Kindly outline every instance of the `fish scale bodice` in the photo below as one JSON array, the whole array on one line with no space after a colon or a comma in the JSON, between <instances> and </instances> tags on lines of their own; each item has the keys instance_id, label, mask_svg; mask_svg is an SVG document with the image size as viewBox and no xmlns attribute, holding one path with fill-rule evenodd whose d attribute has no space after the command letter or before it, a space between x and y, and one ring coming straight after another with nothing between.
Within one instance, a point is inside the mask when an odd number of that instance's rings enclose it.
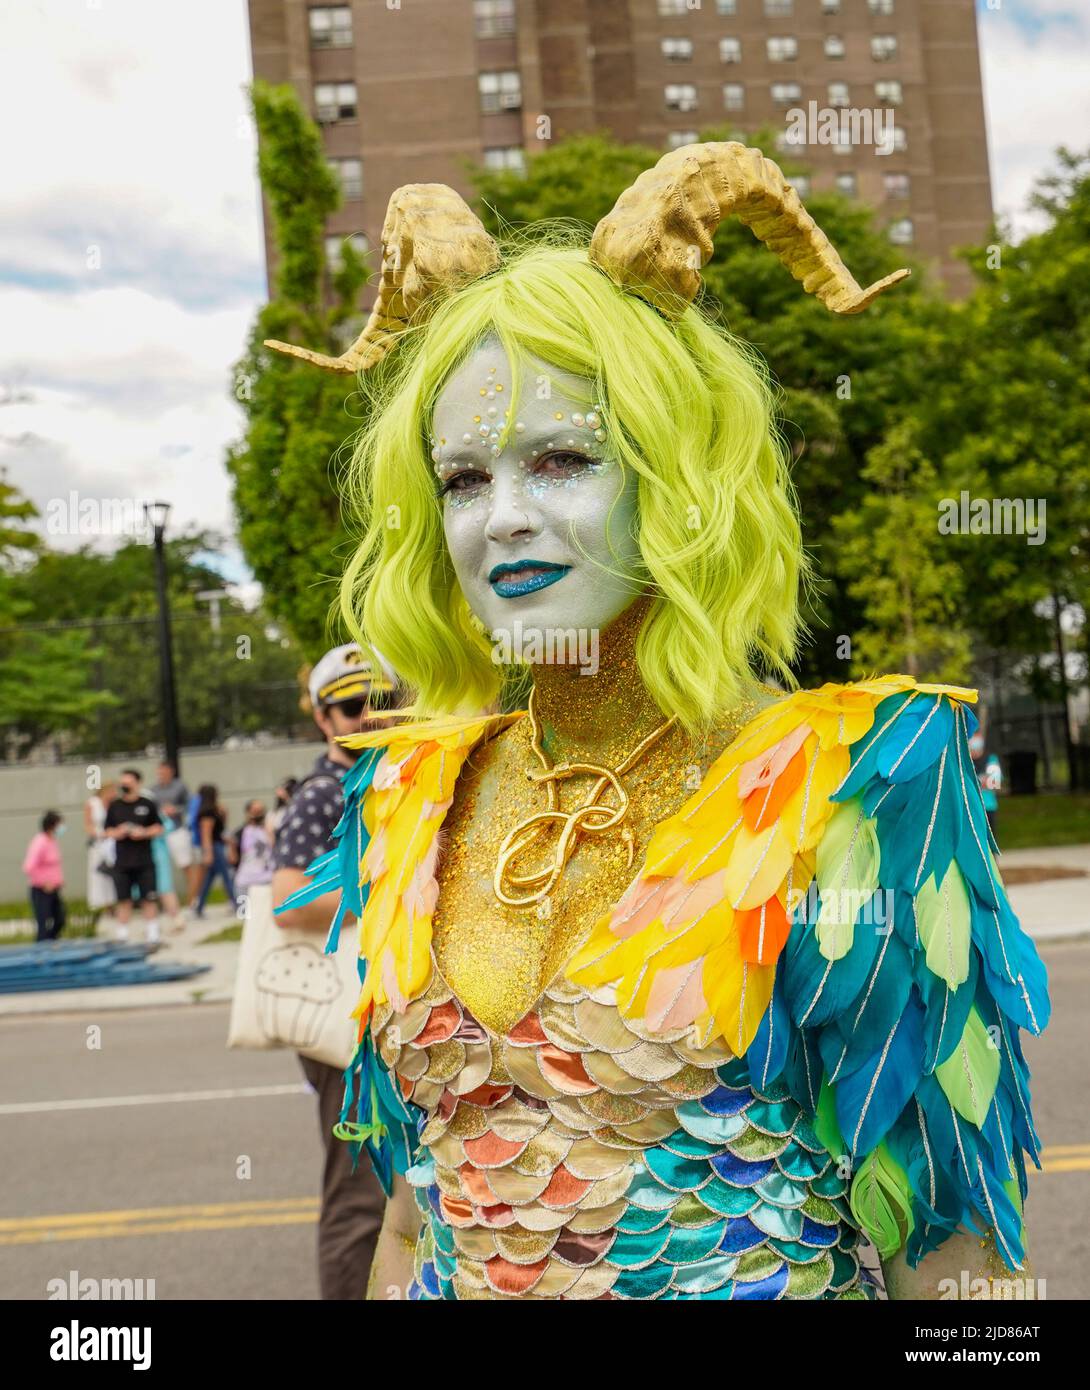
<instances>
[{"instance_id":1,"label":"fish scale bodice","mask_svg":"<svg viewBox=\"0 0 1090 1390\"><path fill-rule=\"evenodd\" d=\"M848 1181L821 1144L810 1121L781 1082L754 1088L745 1063L720 1045L694 1049L677 1033L642 1037L620 1017L607 989L589 993L561 980L504 1038L487 1033L435 974L426 995L400 1013L378 1009L371 1028L380 1055L403 1095L420 1114L420 1150L407 1175L423 1217L409 1297L417 1299L527 1298L867 1298L874 1292L856 1254L860 1238L847 1202Z\"/></svg>"}]
</instances>

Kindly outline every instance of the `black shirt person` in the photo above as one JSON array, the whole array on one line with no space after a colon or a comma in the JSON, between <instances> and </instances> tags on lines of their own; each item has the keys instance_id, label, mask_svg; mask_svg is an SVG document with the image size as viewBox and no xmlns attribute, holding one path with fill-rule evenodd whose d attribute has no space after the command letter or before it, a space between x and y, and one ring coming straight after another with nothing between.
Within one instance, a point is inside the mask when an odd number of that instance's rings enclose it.
<instances>
[{"instance_id":1,"label":"black shirt person","mask_svg":"<svg viewBox=\"0 0 1090 1390\"><path fill-rule=\"evenodd\" d=\"M134 898L138 898L146 924L146 934L148 942L158 942L160 935L156 881L151 840L164 831L156 804L142 793L142 776L136 769L126 769L120 774L119 795L111 801L106 813L104 834L117 842L114 872L118 901L116 910L119 939L127 939Z\"/></svg>"}]
</instances>

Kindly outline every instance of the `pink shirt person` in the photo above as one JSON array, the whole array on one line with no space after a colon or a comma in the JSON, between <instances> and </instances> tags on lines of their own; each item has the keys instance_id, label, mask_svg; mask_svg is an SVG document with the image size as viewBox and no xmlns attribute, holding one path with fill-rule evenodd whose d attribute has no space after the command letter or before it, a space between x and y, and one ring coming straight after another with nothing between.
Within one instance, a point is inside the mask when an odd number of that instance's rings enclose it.
<instances>
[{"instance_id":1,"label":"pink shirt person","mask_svg":"<svg viewBox=\"0 0 1090 1390\"><path fill-rule=\"evenodd\" d=\"M29 844L23 864L23 871L32 887L51 892L63 885L63 874L61 852L55 836L41 831L34 835Z\"/></svg>"}]
</instances>

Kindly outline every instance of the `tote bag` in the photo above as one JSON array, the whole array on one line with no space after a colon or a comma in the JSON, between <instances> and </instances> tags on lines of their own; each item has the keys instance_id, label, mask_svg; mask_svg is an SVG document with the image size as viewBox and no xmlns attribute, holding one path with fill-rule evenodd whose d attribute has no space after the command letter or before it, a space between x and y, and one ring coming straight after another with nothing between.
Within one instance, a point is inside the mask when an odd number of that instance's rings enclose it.
<instances>
[{"instance_id":1,"label":"tote bag","mask_svg":"<svg viewBox=\"0 0 1090 1390\"><path fill-rule=\"evenodd\" d=\"M338 950L333 954L324 954L325 933L280 927L274 919L271 886L258 884L246 890L250 910L244 920L227 1047L256 1049L289 1048L343 1071L355 1055L358 1023L351 1017L360 994L355 928L342 928Z\"/></svg>"}]
</instances>

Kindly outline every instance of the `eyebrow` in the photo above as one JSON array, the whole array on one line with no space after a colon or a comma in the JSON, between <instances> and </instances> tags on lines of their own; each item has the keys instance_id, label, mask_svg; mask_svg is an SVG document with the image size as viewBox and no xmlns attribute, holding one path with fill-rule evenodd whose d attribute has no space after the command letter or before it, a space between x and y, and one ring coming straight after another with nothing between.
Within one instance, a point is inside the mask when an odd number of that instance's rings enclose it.
<instances>
[{"instance_id":1,"label":"eyebrow","mask_svg":"<svg viewBox=\"0 0 1090 1390\"><path fill-rule=\"evenodd\" d=\"M567 446L568 435L561 441L557 436L564 433L563 422L556 422L557 429L539 434L518 436L512 431L512 439L521 440L521 449L541 453L551 441L555 446L562 443L565 448L570 447L580 452L588 452L577 437L573 445ZM479 447L485 446L488 459L492 457L487 451L486 442L483 438L478 446L457 445L452 448L450 453L440 460L437 467L463 462L480 462Z\"/></svg>"}]
</instances>

